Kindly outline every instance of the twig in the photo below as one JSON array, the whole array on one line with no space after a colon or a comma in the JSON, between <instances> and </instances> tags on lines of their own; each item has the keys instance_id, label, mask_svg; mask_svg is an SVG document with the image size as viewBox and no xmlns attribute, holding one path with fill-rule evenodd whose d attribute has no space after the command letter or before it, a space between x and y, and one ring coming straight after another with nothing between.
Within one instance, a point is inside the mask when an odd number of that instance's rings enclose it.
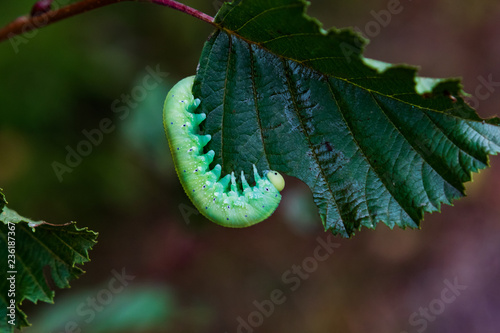
<instances>
[{"instance_id":1,"label":"twig","mask_svg":"<svg viewBox=\"0 0 500 333\"><path fill-rule=\"evenodd\" d=\"M39 15L33 16L29 15L21 16L5 26L0 31L0 42L30 31L38 29L69 17L84 13L85 12L112 4L127 1L148 2L172 8L188 14L199 19L207 22L213 25L213 18L210 16L193 8L172 0L83 0L64 7L48 11Z\"/></svg>"},{"instance_id":2,"label":"twig","mask_svg":"<svg viewBox=\"0 0 500 333\"><path fill-rule=\"evenodd\" d=\"M169 7L180 11L190 15L194 17L209 23L213 25L213 22L214 18L204 13L193 8L173 0L137 0L139 1L146 2L150 2L161 5Z\"/></svg>"}]
</instances>

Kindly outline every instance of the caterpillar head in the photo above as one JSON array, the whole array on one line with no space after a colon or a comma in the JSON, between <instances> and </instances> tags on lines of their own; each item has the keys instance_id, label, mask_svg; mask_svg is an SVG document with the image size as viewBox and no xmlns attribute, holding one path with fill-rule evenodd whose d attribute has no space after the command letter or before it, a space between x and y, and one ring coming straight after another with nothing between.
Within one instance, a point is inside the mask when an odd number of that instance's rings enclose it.
<instances>
[{"instance_id":1,"label":"caterpillar head","mask_svg":"<svg viewBox=\"0 0 500 333\"><path fill-rule=\"evenodd\" d=\"M272 171L268 171L266 175L269 180L277 190L281 192L284 188L285 187L285 183L284 179L280 173L276 171L270 170Z\"/></svg>"}]
</instances>

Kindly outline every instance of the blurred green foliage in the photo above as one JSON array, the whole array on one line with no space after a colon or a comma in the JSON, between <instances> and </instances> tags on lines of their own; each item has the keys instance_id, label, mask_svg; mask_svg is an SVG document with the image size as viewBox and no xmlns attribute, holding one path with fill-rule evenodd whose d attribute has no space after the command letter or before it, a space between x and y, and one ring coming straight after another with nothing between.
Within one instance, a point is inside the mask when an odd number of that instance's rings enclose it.
<instances>
[{"instance_id":1,"label":"blurred green foliage","mask_svg":"<svg viewBox=\"0 0 500 333\"><path fill-rule=\"evenodd\" d=\"M199 306L188 307L180 305L173 289L163 285L153 283L149 285L142 284L125 287L114 293L109 291L109 287L106 283L94 288L85 290L80 290L71 295L59 298L54 306L46 308L34 318L32 327L24 331L29 332L58 332L77 331L98 333L103 332L109 333L114 332L138 332L169 331L175 329L180 320L185 320L189 317L194 318L191 322L193 329L205 325L210 316L209 309Z\"/></svg>"}]
</instances>

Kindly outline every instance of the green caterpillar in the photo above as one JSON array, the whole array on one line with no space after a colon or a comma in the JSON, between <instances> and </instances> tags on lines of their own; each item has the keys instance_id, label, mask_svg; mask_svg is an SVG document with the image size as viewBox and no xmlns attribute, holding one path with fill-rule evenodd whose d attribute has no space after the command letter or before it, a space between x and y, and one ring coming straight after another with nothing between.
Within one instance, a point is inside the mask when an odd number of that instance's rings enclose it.
<instances>
[{"instance_id":1,"label":"green caterpillar","mask_svg":"<svg viewBox=\"0 0 500 333\"><path fill-rule=\"evenodd\" d=\"M210 220L222 226L239 228L253 225L266 219L275 211L281 199L280 191L284 188L284 179L277 171L264 172L264 176L261 178L255 166L253 168L256 186L251 187L246 180L242 171L241 173L242 193L238 188L234 172L220 179L221 167L218 163L211 171L208 166L213 160L215 154L213 150L203 155L203 148L211 139L211 135L199 135L199 124L206 119L206 115L193 113L200 103L200 99L194 99L192 88L194 81L194 75L180 81L171 89L166 98L163 113L164 127L178 176L186 193L199 211ZM229 182L231 182L230 190L228 191Z\"/></svg>"}]
</instances>

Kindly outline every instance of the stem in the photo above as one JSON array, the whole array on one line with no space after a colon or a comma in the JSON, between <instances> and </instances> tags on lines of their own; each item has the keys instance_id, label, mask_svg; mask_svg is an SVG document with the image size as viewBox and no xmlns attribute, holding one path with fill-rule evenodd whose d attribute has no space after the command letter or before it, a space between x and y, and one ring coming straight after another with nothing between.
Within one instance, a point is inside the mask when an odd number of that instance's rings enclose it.
<instances>
[{"instance_id":1,"label":"stem","mask_svg":"<svg viewBox=\"0 0 500 333\"><path fill-rule=\"evenodd\" d=\"M214 18L204 13L193 8L173 0L139 0L137 1L149 2L169 7L180 11L211 24L213 24L213 22Z\"/></svg>"},{"instance_id":2,"label":"stem","mask_svg":"<svg viewBox=\"0 0 500 333\"><path fill-rule=\"evenodd\" d=\"M25 15L16 19L0 29L0 42L4 41L21 34L44 27L55 22L95 9L115 3L126 1L147 2L169 7L180 11L211 24L213 24L213 18L202 12L173 0L83 0L64 7L49 11L40 15L35 16Z\"/></svg>"}]
</instances>

